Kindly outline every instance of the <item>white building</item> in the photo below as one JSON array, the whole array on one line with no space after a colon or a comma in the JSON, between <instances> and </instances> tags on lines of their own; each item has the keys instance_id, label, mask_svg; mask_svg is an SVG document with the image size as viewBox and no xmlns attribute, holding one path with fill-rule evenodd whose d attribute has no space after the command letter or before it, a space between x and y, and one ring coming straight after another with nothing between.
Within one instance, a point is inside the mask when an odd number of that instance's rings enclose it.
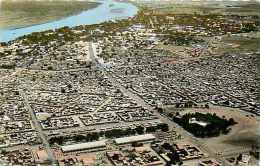
<instances>
[{"instance_id":1,"label":"white building","mask_svg":"<svg viewBox=\"0 0 260 166\"><path fill-rule=\"evenodd\" d=\"M62 151L64 152L68 152L79 151L83 150L96 149L105 148L106 146L105 140L101 140L103 141L98 141L92 142L82 143L70 145L61 146Z\"/></svg>"},{"instance_id":2,"label":"white building","mask_svg":"<svg viewBox=\"0 0 260 166\"><path fill-rule=\"evenodd\" d=\"M134 136L119 138L115 139L116 144L127 144L135 142L150 141L154 140L155 138L155 136L151 134L146 134L142 135Z\"/></svg>"},{"instance_id":3,"label":"white building","mask_svg":"<svg viewBox=\"0 0 260 166\"><path fill-rule=\"evenodd\" d=\"M189 118L189 123L192 124L197 124L201 126L205 127L209 124L207 122L197 121L196 118L191 118L190 120Z\"/></svg>"}]
</instances>

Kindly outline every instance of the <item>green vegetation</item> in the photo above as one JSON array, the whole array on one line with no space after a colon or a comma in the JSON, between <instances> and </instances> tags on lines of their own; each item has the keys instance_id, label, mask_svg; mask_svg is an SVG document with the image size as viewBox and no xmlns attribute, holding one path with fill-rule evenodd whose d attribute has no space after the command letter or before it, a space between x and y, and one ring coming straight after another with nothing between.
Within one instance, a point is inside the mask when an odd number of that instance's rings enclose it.
<instances>
[{"instance_id":1,"label":"green vegetation","mask_svg":"<svg viewBox=\"0 0 260 166\"><path fill-rule=\"evenodd\" d=\"M177 151L174 145L172 145L168 143L164 143L161 145L157 144L153 144L152 147L158 154L163 155L161 154L166 154L166 155L170 160L166 162L166 166L177 165L182 165L182 162L180 156Z\"/></svg>"},{"instance_id":2,"label":"green vegetation","mask_svg":"<svg viewBox=\"0 0 260 166\"><path fill-rule=\"evenodd\" d=\"M179 14L177 15L173 13L169 14L161 13L157 10L153 10L142 8L134 18L126 19L115 22L110 21L99 24L89 25L82 25L75 27L71 28L67 27L63 27L54 31L50 30L42 32L36 32L19 38L16 40L23 39L24 44L33 44L40 43L45 45L49 43L54 40L64 42L68 41L87 40L91 40L95 41L99 38L110 37L116 34L116 32L121 31L130 26L136 24L140 24L146 26L144 27L152 28L151 26L150 19L154 24L155 32L159 34L163 34L164 42L165 45L174 44L180 46L188 46L192 44L200 43L205 42L201 36L212 36L220 34L222 35L228 33L237 33L255 31L260 22L252 18L249 20L240 22L231 22L228 20L232 19L241 20L245 19L244 17L238 18L235 16L225 16L217 14L199 15L201 14ZM184 31L176 30L176 25L181 27L190 26L192 30L186 30ZM103 33L95 32L96 28L104 32ZM196 33L202 31L201 27L205 33ZM175 29L170 27L174 25ZM197 25L201 25L198 29Z\"/></svg>"},{"instance_id":3,"label":"green vegetation","mask_svg":"<svg viewBox=\"0 0 260 166\"><path fill-rule=\"evenodd\" d=\"M54 31L55 30L49 30L41 32L34 32L28 35L23 36L18 38L18 40L21 39L25 39L24 42L24 44L28 44L37 43L45 44L45 45L52 41L56 40L65 41L76 41L79 39L79 35L75 33L73 33L72 29L66 26L67 27L63 27Z\"/></svg>"},{"instance_id":4,"label":"green vegetation","mask_svg":"<svg viewBox=\"0 0 260 166\"><path fill-rule=\"evenodd\" d=\"M166 45L170 44L174 44L178 46L188 46L192 44L203 43L204 41L204 40L196 38L196 36L194 35L190 35L189 33L179 32L169 32L169 35L164 36L165 41L164 44Z\"/></svg>"},{"instance_id":5,"label":"green vegetation","mask_svg":"<svg viewBox=\"0 0 260 166\"><path fill-rule=\"evenodd\" d=\"M230 5L225 6L219 5L221 3L216 3L218 4L210 4L206 5L196 4L176 4L168 5L158 9L156 9L158 13L169 14L198 14L205 15L212 14L231 15L238 15L242 16L249 15L256 15L260 16L260 5L257 3L241 4L232 6Z\"/></svg>"},{"instance_id":6,"label":"green vegetation","mask_svg":"<svg viewBox=\"0 0 260 166\"><path fill-rule=\"evenodd\" d=\"M36 24L39 24L59 19L72 15L80 13L82 11L96 7L99 3L84 1L67 1L63 0L45 1L23 0L16 1L2 0L0 8L1 8L0 17L0 28L14 28L28 26Z\"/></svg>"},{"instance_id":7,"label":"green vegetation","mask_svg":"<svg viewBox=\"0 0 260 166\"><path fill-rule=\"evenodd\" d=\"M8 63L4 64L0 64L0 68L5 69L13 69L17 66L16 65L15 63Z\"/></svg>"},{"instance_id":8,"label":"green vegetation","mask_svg":"<svg viewBox=\"0 0 260 166\"><path fill-rule=\"evenodd\" d=\"M129 128L127 129L115 129L99 133L101 134L99 135L103 135L107 138L112 138L132 135L139 134L144 134L145 132L147 133L152 132L156 132L154 131L160 130L164 132L168 131L169 130L168 125L163 123L164 124L158 124L157 126L153 126L145 128L141 126L138 126L134 129Z\"/></svg>"},{"instance_id":9,"label":"green vegetation","mask_svg":"<svg viewBox=\"0 0 260 166\"><path fill-rule=\"evenodd\" d=\"M237 48L232 48L233 50L235 49L244 50L255 51L259 51L260 49L259 44L260 46L260 33L254 33L248 37L237 36L225 37L224 36L223 40L225 43L229 43L235 45L237 45Z\"/></svg>"},{"instance_id":10,"label":"green vegetation","mask_svg":"<svg viewBox=\"0 0 260 166\"><path fill-rule=\"evenodd\" d=\"M215 114L209 114L211 113L204 114L196 112L197 113L189 113L182 116L183 117L175 116L173 117L173 121L177 123L183 127L186 130L193 134L194 136L199 137L206 137L219 136L221 133L226 134L228 133L230 129L229 127L237 123L231 118L228 120L224 118L226 117L221 118L219 117ZM196 123L190 123L190 119L192 118L196 118L197 121L206 122L207 124L205 127L200 125Z\"/></svg>"},{"instance_id":11,"label":"green vegetation","mask_svg":"<svg viewBox=\"0 0 260 166\"><path fill-rule=\"evenodd\" d=\"M259 17L260 13L260 4L258 3L248 3L250 4L240 5L236 5L232 7L230 7L225 9L225 13L231 14L244 15L258 15Z\"/></svg>"},{"instance_id":12,"label":"green vegetation","mask_svg":"<svg viewBox=\"0 0 260 166\"><path fill-rule=\"evenodd\" d=\"M76 135L72 137L70 136L63 136L53 137L49 139L49 143L52 144L56 143L60 145L62 145L69 141L79 142L82 141L88 142L90 141L94 141L99 139L99 134L95 132L91 132L93 133L89 133L85 135Z\"/></svg>"},{"instance_id":13,"label":"green vegetation","mask_svg":"<svg viewBox=\"0 0 260 166\"><path fill-rule=\"evenodd\" d=\"M29 44L33 44L40 43L45 45L52 41L61 41L62 43L65 41L78 41L79 39L84 40L94 40L94 41L98 38L103 38L112 35L121 30L126 28L134 23L133 20L127 19L128 20L123 20L115 22L108 21L101 24L86 25L82 25L71 28L66 26L55 30L50 30L39 32L34 32L28 35L27 35L17 38L17 40L23 40L23 44L27 45ZM101 33L97 33L94 31L97 27L101 30L106 30L106 32L102 34ZM80 33L76 33L73 31L83 31ZM81 39L82 36L84 36L84 39ZM92 31L92 36L90 32L90 31ZM3 43L1 44L5 44L7 43Z\"/></svg>"},{"instance_id":14,"label":"green vegetation","mask_svg":"<svg viewBox=\"0 0 260 166\"><path fill-rule=\"evenodd\" d=\"M60 145L66 144L66 142L87 142L100 140L98 139L103 136L103 137L110 138L115 138L127 136L138 134L144 134L145 132L147 133L154 132L158 130L160 130L164 132L168 131L169 129L168 125L163 123L164 124L159 124L156 126L145 128L141 126L139 126L134 129L129 128L127 129L114 129L105 131L88 133L89 134L85 134L70 136L62 136L54 137L49 140L49 143L52 144L56 143Z\"/></svg>"}]
</instances>

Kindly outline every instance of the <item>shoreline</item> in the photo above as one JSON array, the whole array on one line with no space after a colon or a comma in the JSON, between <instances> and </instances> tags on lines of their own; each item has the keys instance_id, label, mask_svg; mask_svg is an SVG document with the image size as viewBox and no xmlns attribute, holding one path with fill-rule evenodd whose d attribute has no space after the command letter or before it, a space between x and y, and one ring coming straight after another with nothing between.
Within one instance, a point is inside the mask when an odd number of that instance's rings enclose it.
<instances>
[{"instance_id":1,"label":"shoreline","mask_svg":"<svg viewBox=\"0 0 260 166\"><path fill-rule=\"evenodd\" d=\"M69 17L78 15L85 11L92 10L102 5L102 2L85 0L83 1L87 3L87 6L85 10L80 9L77 11L73 11L72 7L70 10L72 11L66 11L68 12L63 14L65 15L50 15L42 16L36 15L36 17L35 18L31 17L33 18L28 17L22 18L22 21L18 22L20 21L11 22L11 26L9 23L7 25L8 20L12 19L16 19L13 17L17 17L16 14L17 13L9 13L10 8L10 6L8 10L8 6L6 7L7 9L2 9L4 14L2 14L4 19L0 20L0 25L2 24L2 26L0 26L0 30L2 32L11 30L15 30L25 28L39 25L61 20L66 18ZM26 0L23 2L30 2L30 0ZM20 12L25 12L21 10L22 11L18 11L18 15L19 13ZM61 7L59 5L58 3L57 7ZM4 18L5 14L7 18ZM36 6L40 4L35 4ZM53 6L55 7L56 5L54 4ZM2 5L1 8L4 8ZM63 1L59 1L57 2L61 2ZM66 8L66 6L63 7ZM10 16L7 15L10 14Z\"/></svg>"},{"instance_id":2,"label":"shoreline","mask_svg":"<svg viewBox=\"0 0 260 166\"><path fill-rule=\"evenodd\" d=\"M94 2L97 3L96 7L88 10L85 10L77 14L66 17L56 20L45 23L32 25L33 26L28 26L16 28L4 30L0 30L1 35L0 40L0 42L8 42L13 41L20 37L28 35L34 32L40 32L48 30L52 30L59 29L63 27L69 27L71 28L83 25L89 25L98 24L109 21L114 20L120 20L130 18L135 16L138 12L139 8L131 3L121 2L110 0L112 1L106 2L108 1L98 1ZM125 11L122 13L112 13L110 9L118 9L123 8ZM108 5L115 2L116 6L112 7ZM100 17L96 14L100 14L103 16L101 17Z\"/></svg>"},{"instance_id":3,"label":"shoreline","mask_svg":"<svg viewBox=\"0 0 260 166\"><path fill-rule=\"evenodd\" d=\"M53 22L62 20L68 17L76 16L81 14L81 13L86 11L93 10L99 6L99 5L103 5L102 4L101 2L94 2L97 4L95 4L96 6L83 11L81 11L77 13L61 17L57 19L50 20L45 22L32 24L31 25L27 25L14 28L1 29L0 27L0 31L4 32L5 31L14 30L18 30L23 28L27 28L29 27L41 25L46 24Z\"/></svg>"}]
</instances>

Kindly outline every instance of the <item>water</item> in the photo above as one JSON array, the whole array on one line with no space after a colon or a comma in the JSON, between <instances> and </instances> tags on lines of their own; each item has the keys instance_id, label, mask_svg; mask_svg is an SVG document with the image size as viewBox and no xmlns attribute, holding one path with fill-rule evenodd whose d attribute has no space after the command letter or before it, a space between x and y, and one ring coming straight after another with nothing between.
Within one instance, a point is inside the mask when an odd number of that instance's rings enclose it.
<instances>
[{"instance_id":1,"label":"water","mask_svg":"<svg viewBox=\"0 0 260 166\"><path fill-rule=\"evenodd\" d=\"M15 39L18 37L34 32L38 32L47 30L60 28L65 26L74 27L80 25L87 25L96 24L111 20L126 19L124 18L132 17L137 13L138 9L137 7L132 4L124 2L117 2L113 0L105 0L101 1L97 1L103 3L94 9L90 9L81 13L77 15L67 17L63 19L46 23L42 24L25 27L24 28L12 29L0 30L0 42L7 42Z\"/></svg>"}]
</instances>

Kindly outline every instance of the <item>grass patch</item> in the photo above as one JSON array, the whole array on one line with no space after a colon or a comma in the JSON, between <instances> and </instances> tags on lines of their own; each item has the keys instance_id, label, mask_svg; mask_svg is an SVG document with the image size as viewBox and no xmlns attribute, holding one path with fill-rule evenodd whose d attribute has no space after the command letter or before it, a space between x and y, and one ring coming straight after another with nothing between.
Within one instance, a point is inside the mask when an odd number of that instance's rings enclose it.
<instances>
[{"instance_id":1,"label":"grass patch","mask_svg":"<svg viewBox=\"0 0 260 166\"><path fill-rule=\"evenodd\" d=\"M237 48L237 49L242 50L256 51L260 51L260 37L256 37L257 35L253 38L249 37L231 36L233 37L226 37L222 40L226 43L228 43L239 46Z\"/></svg>"},{"instance_id":2,"label":"grass patch","mask_svg":"<svg viewBox=\"0 0 260 166\"><path fill-rule=\"evenodd\" d=\"M245 4L230 6L221 6L218 4L214 5L210 4L206 5L186 4L172 4L174 5L169 5L161 8L157 8L156 11L157 12L163 14L168 14L166 13L173 14L200 14L202 15L207 14L205 15L212 14L231 15L238 15L242 16L253 15L260 16L260 5L258 4Z\"/></svg>"}]
</instances>

